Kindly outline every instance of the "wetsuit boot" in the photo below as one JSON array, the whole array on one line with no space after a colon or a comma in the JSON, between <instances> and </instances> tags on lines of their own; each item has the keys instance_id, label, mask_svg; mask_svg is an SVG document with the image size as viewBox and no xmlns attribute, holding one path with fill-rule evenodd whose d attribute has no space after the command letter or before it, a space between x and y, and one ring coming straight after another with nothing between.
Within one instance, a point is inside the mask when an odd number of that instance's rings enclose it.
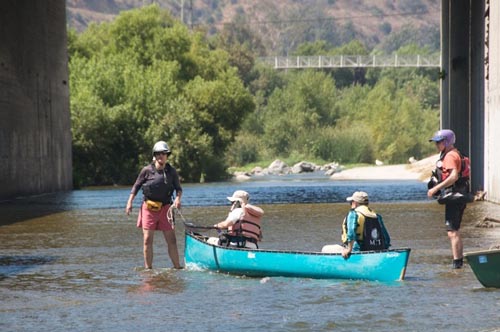
<instances>
[{"instance_id":1,"label":"wetsuit boot","mask_svg":"<svg viewBox=\"0 0 500 332\"><path fill-rule=\"evenodd\" d=\"M461 259L454 259L453 262L453 269L459 269L463 267L463 258L459 258Z\"/></svg>"}]
</instances>

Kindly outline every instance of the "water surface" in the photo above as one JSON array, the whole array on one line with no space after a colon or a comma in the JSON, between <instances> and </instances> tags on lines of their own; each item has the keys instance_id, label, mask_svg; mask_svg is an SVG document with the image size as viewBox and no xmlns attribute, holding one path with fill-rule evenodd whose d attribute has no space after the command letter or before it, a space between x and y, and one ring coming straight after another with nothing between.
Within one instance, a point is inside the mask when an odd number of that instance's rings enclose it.
<instances>
[{"instance_id":1,"label":"water surface","mask_svg":"<svg viewBox=\"0 0 500 332\"><path fill-rule=\"evenodd\" d=\"M344 280L316 280L301 278L246 278L205 271L172 270L160 232L155 239L154 271L148 273L142 269L142 232L135 227L138 199L132 216L125 216L124 209L130 188L92 189L21 199L0 204L0 331L7 331L218 331L222 329L258 331L500 331L498 316L500 290L482 288L468 265L462 270L452 272L449 242L443 227L443 208L425 198L425 185L419 182L347 181L333 182L315 178L301 180L291 177L269 181L253 181L242 184L228 183L185 185L183 216L190 222L209 225L224 218L229 207L225 198L240 188L249 191L253 202L265 210L263 248L303 250L319 250L323 244L339 243L341 222L348 208L344 198L356 190L366 190L372 198L371 206L383 215L394 246L412 248L405 282L387 283ZM500 206L478 201L467 208L462 231L467 252L500 243L500 229L475 228L474 224L485 216L500 216ZM183 226L177 217L178 246L182 254L184 246Z\"/></svg>"}]
</instances>

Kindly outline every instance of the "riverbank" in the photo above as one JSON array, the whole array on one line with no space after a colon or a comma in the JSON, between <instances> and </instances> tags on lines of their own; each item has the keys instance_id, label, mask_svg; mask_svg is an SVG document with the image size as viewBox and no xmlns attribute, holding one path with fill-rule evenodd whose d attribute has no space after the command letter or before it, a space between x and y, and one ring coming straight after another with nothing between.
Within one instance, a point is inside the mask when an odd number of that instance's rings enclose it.
<instances>
[{"instance_id":1,"label":"riverbank","mask_svg":"<svg viewBox=\"0 0 500 332\"><path fill-rule=\"evenodd\" d=\"M437 160L439 159L438 155L434 155L427 158L408 164L373 166L355 167L357 168L348 169L337 172L331 175L330 179L335 180L419 180L424 181L429 178Z\"/></svg>"},{"instance_id":2,"label":"riverbank","mask_svg":"<svg viewBox=\"0 0 500 332\"><path fill-rule=\"evenodd\" d=\"M440 157L436 154L421 160L412 162L407 164L389 165L377 165L356 167L345 169L337 163L332 163L321 166L318 166L313 163L305 161L295 164L292 168L282 161L277 159L267 168L256 167L250 172L239 171L233 172L233 180L240 182L248 181L255 177L259 177L271 175L282 175L293 174L298 175L313 172L324 172L324 175L328 177L332 180L415 180L426 181L430 176L437 160Z\"/></svg>"}]
</instances>

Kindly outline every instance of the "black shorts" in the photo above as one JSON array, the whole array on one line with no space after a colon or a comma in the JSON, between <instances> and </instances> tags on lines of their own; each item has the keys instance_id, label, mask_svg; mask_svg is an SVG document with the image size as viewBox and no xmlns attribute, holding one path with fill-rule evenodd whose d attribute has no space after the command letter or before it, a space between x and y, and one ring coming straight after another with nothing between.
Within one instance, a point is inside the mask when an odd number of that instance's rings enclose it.
<instances>
[{"instance_id":1,"label":"black shorts","mask_svg":"<svg viewBox=\"0 0 500 332\"><path fill-rule=\"evenodd\" d=\"M447 231L458 231L460 228L461 223L464 211L466 207L466 204L446 204L445 207L445 223Z\"/></svg>"}]
</instances>

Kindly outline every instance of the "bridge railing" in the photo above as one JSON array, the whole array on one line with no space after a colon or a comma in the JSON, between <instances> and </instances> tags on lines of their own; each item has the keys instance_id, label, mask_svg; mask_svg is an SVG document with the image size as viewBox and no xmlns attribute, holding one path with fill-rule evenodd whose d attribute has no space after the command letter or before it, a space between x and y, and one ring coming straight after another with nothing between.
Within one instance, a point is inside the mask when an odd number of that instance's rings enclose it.
<instances>
[{"instance_id":1,"label":"bridge railing","mask_svg":"<svg viewBox=\"0 0 500 332\"><path fill-rule=\"evenodd\" d=\"M358 55L315 56L262 57L257 60L270 66L276 69L285 69L318 68L347 68L370 67L441 67L441 59L440 55L370 55L366 56Z\"/></svg>"}]
</instances>

